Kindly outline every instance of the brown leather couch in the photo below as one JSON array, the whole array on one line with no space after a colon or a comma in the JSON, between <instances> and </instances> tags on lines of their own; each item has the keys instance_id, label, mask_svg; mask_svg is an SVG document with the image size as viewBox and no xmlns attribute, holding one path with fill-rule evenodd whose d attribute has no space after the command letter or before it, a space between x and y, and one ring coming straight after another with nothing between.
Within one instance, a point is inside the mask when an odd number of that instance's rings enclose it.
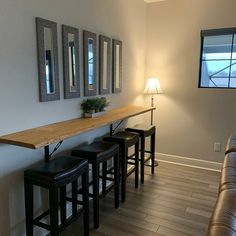
<instances>
[{"instance_id":1,"label":"brown leather couch","mask_svg":"<svg viewBox=\"0 0 236 236\"><path fill-rule=\"evenodd\" d=\"M226 154L223 165L222 170L220 183L219 188L219 193L218 197L211 219L209 223L208 232L207 236L236 236L236 135L232 135L228 140L228 141L225 153Z\"/></svg>"}]
</instances>

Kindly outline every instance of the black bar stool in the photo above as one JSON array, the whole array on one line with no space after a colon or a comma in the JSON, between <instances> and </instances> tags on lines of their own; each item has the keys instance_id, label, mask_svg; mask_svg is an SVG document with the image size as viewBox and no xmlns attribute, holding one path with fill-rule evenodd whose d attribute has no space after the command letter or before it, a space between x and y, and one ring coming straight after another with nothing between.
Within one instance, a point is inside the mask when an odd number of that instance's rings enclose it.
<instances>
[{"instance_id":1,"label":"black bar stool","mask_svg":"<svg viewBox=\"0 0 236 236\"><path fill-rule=\"evenodd\" d=\"M60 231L62 231L71 221L75 219L79 212L77 209L77 199L78 179L81 175L82 179L83 208L84 226L84 235L89 236L89 208L88 185L88 161L68 156L61 156L50 161L50 162L37 165L24 172L25 198L26 224L26 236L33 236L33 225L35 225L49 230L51 236L58 236ZM49 189L49 209L38 217L34 218L33 208L34 202L33 189L34 185ZM72 183L72 216L67 219L66 216L66 185ZM50 225L40 222L45 216L50 215ZM58 218L58 213L59 205L61 212L61 225L59 225ZM58 196L60 190L60 201Z\"/></svg>"},{"instance_id":2,"label":"black bar stool","mask_svg":"<svg viewBox=\"0 0 236 236\"><path fill-rule=\"evenodd\" d=\"M72 150L72 155L83 158L88 160L88 161L92 166L93 180L92 185L93 183L93 194L89 195L93 198L93 204L94 224L94 228L99 228L99 177L100 179L99 168L101 162L104 168L104 164L113 157L114 161L114 179L105 177L107 176L102 176L103 180L103 194L105 189L104 185L106 186L104 182L105 178L114 181L114 186L113 184L114 190L115 208L119 208L119 151L119 147L117 144L106 142L101 141L97 141L90 144L89 145L79 146Z\"/></svg>"},{"instance_id":3,"label":"black bar stool","mask_svg":"<svg viewBox=\"0 0 236 236\"><path fill-rule=\"evenodd\" d=\"M137 125L131 128L127 128L124 130L131 132L135 132L139 134L140 138L140 154L141 174L141 183L144 183L144 163L151 159L151 173L154 174L155 160L155 145L156 127L154 126ZM146 137L151 137L150 144L150 150L146 150L145 145L145 138L148 138ZM149 153L150 155L145 161L145 153Z\"/></svg>"},{"instance_id":4,"label":"black bar stool","mask_svg":"<svg viewBox=\"0 0 236 236\"><path fill-rule=\"evenodd\" d=\"M118 132L112 136L103 138L104 141L107 141L119 144L120 150L121 171L121 198L122 202L125 202L126 194L126 180L128 175L134 172L135 172L135 188L138 188L139 164L139 135L136 133L123 131L119 131L121 132ZM128 149L133 146L135 146L135 153L129 156L128 153ZM130 164L134 166L134 168L131 172L127 173L127 164ZM129 162L130 158L131 159L135 162Z\"/></svg>"}]
</instances>

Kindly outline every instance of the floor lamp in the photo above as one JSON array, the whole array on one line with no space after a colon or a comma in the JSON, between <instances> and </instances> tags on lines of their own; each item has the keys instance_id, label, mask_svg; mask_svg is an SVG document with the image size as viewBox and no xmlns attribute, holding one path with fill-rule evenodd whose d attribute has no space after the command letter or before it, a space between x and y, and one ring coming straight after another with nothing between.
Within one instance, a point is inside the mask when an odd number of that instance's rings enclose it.
<instances>
[{"instance_id":1,"label":"floor lamp","mask_svg":"<svg viewBox=\"0 0 236 236\"><path fill-rule=\"evenodd\" d=\"M146 87L144 91L144 94L149 95L151 95L151 107L154 107L154 95L156 95L162 93L163 93L163 92L160 86L160 82L159 79L155 78L149 78L147 82ZM151 112L151 125L153 125L153 109ZM158 166L158 162L156 160L154 163L155 166ZM151 166L151 160L150 159L150 163L145 164L148 166Z\"/></svg>"}]
</instances>

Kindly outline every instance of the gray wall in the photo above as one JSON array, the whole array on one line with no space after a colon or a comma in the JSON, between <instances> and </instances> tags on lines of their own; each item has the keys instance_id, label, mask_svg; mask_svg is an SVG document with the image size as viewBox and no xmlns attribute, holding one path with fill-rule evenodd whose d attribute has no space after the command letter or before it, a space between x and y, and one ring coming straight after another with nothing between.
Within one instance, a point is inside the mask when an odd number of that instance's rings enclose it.
<instances>
[{"instance_id":1,"label":"gray wall","mask_svg":"<svg viewBox=\"0 0 236 236\"><path fill-rule=\"evenodd\" d=\"M154 75L158 76L164 91L163 95L158 96L157 101L157 110L155 123L158 125L157 151L161 153L218 162L222 162L224 155L224 150L228 136L236 129L236 112L235 108L236 100L236 90L202 89L198 89L198 78L200 51L200 30L213 28L235 27L236 21L236 16L235 12L236 4L236 0L212 0L208 1L202 0L168 0L163 2L148 4L147 13L147 58L146 77ZM217 153L213 151L213 146L214 142L218 142L222 143L222 153Z\"/></svg>"},{"instance_id":2,"label":"gray wall","mask_svg":"<svg viewBox=\"0 0 236 236\"><path fill-rule=\"evenodd\" d=\"M143 0L71 0L65 1L43 0L39 1L33 0L22 0L16 1L2 0L0 6L0 106L1 110L0 121L0 135L6 134L63 120L80 117L81 113L79 104L83 98L67 100L63 99L61 24L71 25L80 29L80 39L82 39L82 29L88 30L123 40L123 93L114 95L109 95L108 99L111 103L110 108L121 106L128 103L142 103L143 99L141 95L144 85L145 44L146 6ZM35 150L0 144L0 236L16 236L23 235L25 231L24 217L23 171L35 163L43 160L43 149ZM39 103L38 84L35 19L36 16L58 22L59 61L60 71L61 100L53 102ZM109 128L103 128L65 141L59 151L66 150L83 141L90 140L107 132ZM41 207L41 191L37 190L36 195L37 203L35 207L37 212Z\"/></svg>"}]
</instances>

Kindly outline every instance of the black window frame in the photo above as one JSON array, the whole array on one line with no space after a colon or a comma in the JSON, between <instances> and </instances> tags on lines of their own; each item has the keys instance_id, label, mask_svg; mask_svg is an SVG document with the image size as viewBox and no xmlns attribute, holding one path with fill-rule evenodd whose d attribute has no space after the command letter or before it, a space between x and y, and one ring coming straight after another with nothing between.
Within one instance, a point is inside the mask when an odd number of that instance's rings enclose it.
<instances>
[{"instance_id":1,"label":"black window frame","mask_svg":"<svg viewBox=\"0 0 236 236\"><path fill-rule=\"evenodd\" d=\"M234 42L234 37L236 37L236 27L231 27L233 28L223 28L215 29L201 30L200 33L201 41L200 54L199 71L198 88L216 89L236 89L236 87L213 87L201 86L201 82L202 66L203 51L204 45L204 37L209 36L216 36L229 35L233 35L232 43L231 47L233 48ZM231 54L231 59L228 60L232 60L232 56ZM230 73L229 75L229 80L230 78ZM232 51L231 49L231 53L232 55ZM231 64L230 67L232 66Z\"/></svg>"}]
</instances>

